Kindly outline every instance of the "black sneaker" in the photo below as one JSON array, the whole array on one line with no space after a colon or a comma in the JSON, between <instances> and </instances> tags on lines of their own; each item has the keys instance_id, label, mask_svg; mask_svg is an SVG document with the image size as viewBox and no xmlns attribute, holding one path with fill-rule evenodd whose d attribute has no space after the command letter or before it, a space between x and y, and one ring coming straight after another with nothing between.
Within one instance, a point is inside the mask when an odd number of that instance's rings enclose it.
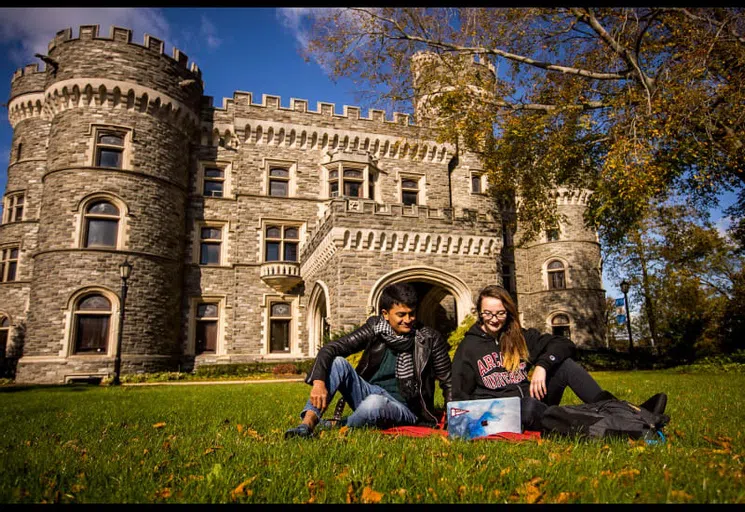
<instances>
[{"instance_id":1,"label":"black sneaker","mask_svg":"<svg viewBox=\"0 0 745 512\"><path fill-rule=\"evenodd\" d=\"M290 429L286 431L284 435L285 439L291 438L293 437L308 438L312 437L313 432L311 428L307 425L302 423L296 427Z\"/></svg>"},{"instance_id":2,"label":"black sneaker","mask_svg":"<svg viewBox=\"0 0 745 512\"><path fill-rule=\"evenodd\" d=\"M663 414L665 410L667 401L667 395L664 393L658 393L653 396L640 405L639 407L654 413L657 414Z\"/></svg>"}]
</instances>

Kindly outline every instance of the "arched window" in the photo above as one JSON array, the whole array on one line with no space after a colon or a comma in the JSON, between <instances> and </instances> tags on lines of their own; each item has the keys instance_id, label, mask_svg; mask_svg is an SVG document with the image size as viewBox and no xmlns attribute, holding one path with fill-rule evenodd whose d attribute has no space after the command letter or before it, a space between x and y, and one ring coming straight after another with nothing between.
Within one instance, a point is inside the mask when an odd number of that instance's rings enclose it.
<instances>
[{"instance_id":1,"label":"arched window","mask_svg":"<svg viewBox=\"0 0 745 512\"><path fill-rule=\"evenodd\" d=\"M109 247L116 248L117 244L118 232L120 217L120 212L118 208L108 201L101 200L95 201L88 205L85 211L85 224L84 247Z\"/></svg>"},{"instance_id":2,"label":"arched window","mask_svg":"<svg viewBox=\"0 0 745 512\"><path fill-rule=\"evenodd\" d=\"M9 338L10 325L10 321L8 317L0 314L0 359L4 359L6 356L7 343Z\"/></svg>"},{"instance_id":3,"label":"arched window","mask_svg":"<svg viewBox=\"0 0 745 512\"><path fill-rule=\"evenodd\" d=\"M548 280L549 289L566 289L565 270L564 264L561 261L555 260L547 264Z\"/></svg>"},{"instance_id":4,"label":"arched window","mask_svg":"<svg viewBox=\"0 0 745 512\"><path fill-rule=\"evenodd\" d=\"M570 336L570 321L568 316L564 314L558 314L553 317L551 321L553 334L563 336L569 338Z\"/></svg>"},{"instance_id":5,"label":"arched window","mask_svg":"<svg viewBox=\"0 0 745 512\"><path fill-rule=\"evenodd\" d=\"M103 353L107 352L112 309L110 301L101 294L91 294L82 297L77 303L73 312L74 338L74 354Z\"/></svg>"}]
</instances>

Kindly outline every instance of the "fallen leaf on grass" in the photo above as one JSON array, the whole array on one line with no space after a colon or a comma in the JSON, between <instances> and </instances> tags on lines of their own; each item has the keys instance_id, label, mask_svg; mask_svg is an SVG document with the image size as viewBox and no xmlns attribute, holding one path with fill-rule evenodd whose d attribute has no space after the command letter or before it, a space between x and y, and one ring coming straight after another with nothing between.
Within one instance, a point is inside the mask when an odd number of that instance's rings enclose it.
<instances>
[{"instance_id":1,"label":"fallen leaf on grass","mask_svg":"<svg viewBox=\"0 0 745 512\"><path fill-rule=\"evenodd\" d=\"M155 493L155 498L165 499L170 497L171 495L171 489L169 488L165 488Z\"/></svg>"},{"instance_id":2,"label":"fallen leaf on grass","mask_svg":"<svg viewBox=\"0 0 745 512\"><path fill-rule=\"evenodd\" d=\"M338 437L346 437L348 433L350 427L344 426L338 430Z\"/></svg>"},{"instance_id":3,"label":"fallen leaf on grass","mask_svg":"<svg viewBox=\"0 0 745 512\"><path fill-rule=\"evenodd\" d=\"M558 496L556 498L554 502L555 503L559 504L563 504L567 503L571 500L573 500L577 498L578 497L578 493L572 492L560 492Z\"/></svg>"},{"instance_id":4,"label":"fallen leaf on grass","mask_svg":"<svg viewBox=\"0 0 745 512\"><path fill-rule=\"evenodd\" d=\"M351 482L348 486L346 494L346 503L350 504L353 503L357 503L358 501L356 494L357 488L361 485L360 482Z\"/></svg>"},{"instance_id":5,"label":"fallen leaf on grass","mask_svg":"<svg viewBox=\"0 0 745 512\"><path fill-rule=\"evenodd\" d=\"M383 497L382 493L375 491L369 487L363 487L361 499L362 503L379 503Z\"/></svg>"},{"instance_id":6,"label":"fallen leaf on grass","mask_svg":"<svg viewBox=\"0 0 745 512\"><path fill-rule=\"evenodd\" d=\"M507 474L511 471L511 468L509 467L504 467L500 472L500 477L501 477Z\"/></svg>"},{"instance_id":7,"label":"fallen leaf on grass","mask_svg":"<svg viewBox=\"0 0 745 512\"><path fill-rule=\"evenodd\" d=\"M541 477L535 477L518 487L510 497L513 501L517 501L522 497L526 503L531 504L539 503L544 494L540 487L545 483Z\"/></svg>"},{"instance_id":8,"label":"fallen leaf on grass","mask_svg":"<svg viewBox=\"0 0 745 512\"><path fill-rule=\"evenodd\" d=\"M235 488L231 493L231 498L234 500L242 496L253 496L253 490L245 488L255 481L258 475L256 475L244 481Z\"/></svg>"},{"instance_id":9,"label":"fallen leaf on grass","mask_svg":"<svg viewBox=\"0 0 745 512\"><path fill-rule=\"evenodd\" d=\"M308 483L309 493L310 495L309 499L304 503L311 504L316 502L316 493L320 490L325 489L325 483L321 480L317 481L310 480Z\"/></svg>"},{"instance_id":10,"label":"fallen leaf on grass","mask_svg":"<svg viewBox=\"0 0 745 512\"><path fill-rule=\"evenodd\" d=\"M689 501L695 498L691 495L683 491L673 490L672 489L671 494L672 498L677 499L675 500Z\"/></svg>"},{"instance_id":11,"label":"fallen leaf on grass","mask_svg":"<svg viewBox=\"0 0 745 512\"><path fill-rule=\"evenodd\" d=\"M242 433L244 429L244 426L241 424L237 424L236 427L239 433Z\"/></svg>"},{"instance_id":12,"label":"fallen leaf on grass","mask_svg":"<svg viewBox=\"0 0 745 512\"><path fill-rule=\"evenodd\" d=\"M152 427L157 429L162 428L166 426L166 423L164 422L160 422L152 425Z\"/></svg>"},{"instance_id":13,"label":"fallen leaf on grass","mask_svg":"<svg viewBox=\"0 0 745 512\"><path fill-rule=\"evenodd\" d=\"M222 446L212 446L214 447L210 447L205 450L204 455L206 455L214 452L220 449L222 449Z\"/></svg>"}]
</instances>

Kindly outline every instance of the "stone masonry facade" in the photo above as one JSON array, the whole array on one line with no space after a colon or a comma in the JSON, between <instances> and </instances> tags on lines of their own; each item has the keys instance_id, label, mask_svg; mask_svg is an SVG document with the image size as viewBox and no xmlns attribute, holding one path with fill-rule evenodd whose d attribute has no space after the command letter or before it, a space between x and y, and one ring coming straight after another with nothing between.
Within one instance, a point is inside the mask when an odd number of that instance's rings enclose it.
<instances>
[{"instance_id":1,"label":"stone masonry facade","mask_svg":"<svg viewBox=\"0 0 745 512\"><path fill-rule=\"evenodd\" d=\"M111 376L120 338L122 373L191 369L203 364L312 359L325 339L358 325L377 310L381 290L390 283L411 282L420 294L419 319L447 334L469 314L481 286L504 283L519 303L523 325L549 331L562 328L580 347L602 344L604 295L600 273L600 247L595 233L584 228L581 220L588 195L556 190L556 202L569 220L557 233L521 248L511 247L513 237L495 215L478 157L437 141L433 128L404 114L370 110L366 116L356 107L319 103L314 111L305 100L291 99L287 108L278 97L265 95L257 103L248 92L236 92L218 107L204 94L201 72L178 48L168 57L162 41L146 34L143 45L132 41L130 30L113 26L108 35L99 34L99 26L80 26L77 38L70 29L60 31L49 44L44 70L32 64L14 73L8 107L13 136L0 235L2 274L0 284L0 332L7 340L3 357L17 358L16 382L61 383L74 379ZM121 262L132 263L121 324Z\"/></svg>"}]
</instances>

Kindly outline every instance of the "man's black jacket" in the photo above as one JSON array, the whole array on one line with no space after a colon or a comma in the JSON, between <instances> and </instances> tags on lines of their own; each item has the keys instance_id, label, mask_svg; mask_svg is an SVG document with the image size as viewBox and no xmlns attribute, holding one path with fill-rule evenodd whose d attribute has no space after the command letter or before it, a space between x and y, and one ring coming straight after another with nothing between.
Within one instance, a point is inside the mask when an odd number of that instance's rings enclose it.
<instances>
[{"instance_id":1,"label":"man's black jacket","mask_svg":"<svg viewBox=\"0 0 745 512\"><path fill-rule=\"evenodd\" d=\"M439 380L446 405L451 397L451 362L448 352L450 347L439 332L426 326L417 326L415 335L414 352L415 373L418 379L420 403L411 408L419 417L422 422L430 423L439 421L434 412L434 402L435 378ZM318 353L313 366L305 380L310 385L315 380L326 381L330 367L335 357L345 357L363 350L364 351L356 370L362 378L368 380L373 376L380 366L386 346L381 336L375 334L373 327L380 317L374 316L353 332L323 346Z\"/></svg>"}]
</instances>

